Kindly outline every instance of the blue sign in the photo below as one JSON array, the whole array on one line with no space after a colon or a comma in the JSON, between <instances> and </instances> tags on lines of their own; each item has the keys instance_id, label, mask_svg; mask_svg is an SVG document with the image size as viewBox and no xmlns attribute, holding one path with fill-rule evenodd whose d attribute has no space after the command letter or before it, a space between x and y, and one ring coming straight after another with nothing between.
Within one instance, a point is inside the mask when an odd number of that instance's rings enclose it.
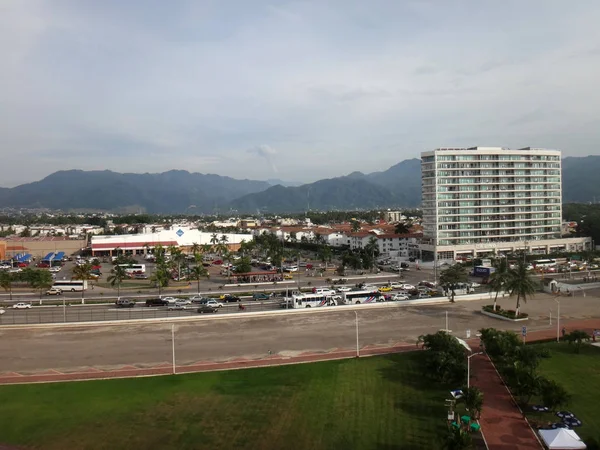
<instances>
[{"instance_id":1,"label":"blue sign","mask_svg":"<svg viewBox=\"0 0 600 450\"><path fill-rule=\"evenodd\" d=\"M179 230L175 233L179 236L177 237L181 237L184 233L181 229L177 229Z\"/></svg>"},{"instance_id":2,"label":"blue sign","mask_svg":"<svg viewBox=\"0 0 600 450\"><path fill-rule=\"evenodd\" d=\"M524 326L522 328L522 336L526 336L527 334L527 328L528 327Z\"/></svg>"}]
</instances>

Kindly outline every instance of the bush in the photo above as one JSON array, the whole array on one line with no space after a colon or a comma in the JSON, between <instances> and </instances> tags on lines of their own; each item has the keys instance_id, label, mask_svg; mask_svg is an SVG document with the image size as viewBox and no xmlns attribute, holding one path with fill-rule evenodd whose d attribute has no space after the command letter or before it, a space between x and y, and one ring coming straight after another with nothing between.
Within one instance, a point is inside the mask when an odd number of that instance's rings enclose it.
<instances>
[{"instance_id":1,"label":"bush","mask_svg":"<svg viewBox=\"0 0 600 450\"><path fill-rule=\"evenodd\" d=\"M520 313L517 318L515 310L506 310L502 309L499 305L496 305L496 310L494 311L493 305L486 305L482 307L482 310L487 312L492 313L503 316L512 319L520 318L519 319L528 317L528 313Z\"/></svg>"}]
</instances>

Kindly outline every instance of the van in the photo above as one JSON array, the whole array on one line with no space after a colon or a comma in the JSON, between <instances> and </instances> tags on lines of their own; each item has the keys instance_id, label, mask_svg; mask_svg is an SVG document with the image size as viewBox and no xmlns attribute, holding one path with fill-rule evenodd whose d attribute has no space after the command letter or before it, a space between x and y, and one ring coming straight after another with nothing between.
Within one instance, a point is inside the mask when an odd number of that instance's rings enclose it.
<instances>
[{"instance_id":1,"label":"van","mask_svg":"<svg viewBox=\"0 0 600 450\"><path fill-rule=\"evenodd\" d=\"M118 299L115 303L116 307L119 308L134 307L135 305L135 301L130 299Z\"/></svg>"}]
</instances>

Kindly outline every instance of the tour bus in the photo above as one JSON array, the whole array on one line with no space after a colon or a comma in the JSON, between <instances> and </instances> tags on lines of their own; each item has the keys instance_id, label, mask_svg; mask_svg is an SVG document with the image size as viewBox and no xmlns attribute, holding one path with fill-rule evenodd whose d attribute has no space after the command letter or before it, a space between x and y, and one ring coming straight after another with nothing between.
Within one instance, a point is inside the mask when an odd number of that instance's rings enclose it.
<instances>
[{"instance_id":1,"label":"tour bus","mask_svg":"<svg viewBox=\"0 0 600 450\"><path fill-rule=\"evenodd\" d=\"M348 305L353 304L368 304L385 301L385 298L383 294L377 291L367 290L362 290L360 291L353 291L343 292L342 295L343 303Z\"/></svg>"},{"instance_id":2,"label":"tour bus","mask_svg":"<svg viewBox=\"0 0 600 450\"><path fill-rule=\"evenodd\" d=\"M63 291L71 291L71 292L87 290L88 286L87 285L87 280L55 280L52 285L52 289L55 289Z\"/></svg>"},{"instance_id":3,"label":"tour bus","mask_svg":"<svg viewBox=\"0 0 600 450\"><path fill-rule=\"evenodd\" d=\"M556 267L557 263L556 260L552 259L540 259L533 262L535 269L543 269L547 268Z\"/></svg>"},{"instance_id":4,"label":"tour bus","mask_svg":"<svg viewBox=\"0 0 600 450\"><path fill-rule=\"evenodd\" d=\"M292 304L293 308L306 308L328 306L337 306L339 297L330 295L308 293L305 294L298 294L292 295Z\"/></svg>"},{"instance_id":5,"label":"tour bus","mask_svg":"<svg viewBox=\"0 0 600 450\"><path fill-rule=\"evenodd\" d=\"M131 274L142 274L146 272L146 265L144 264L120 264L119 266L124 268L126 273Z\"/></svg>"}]
</instances>

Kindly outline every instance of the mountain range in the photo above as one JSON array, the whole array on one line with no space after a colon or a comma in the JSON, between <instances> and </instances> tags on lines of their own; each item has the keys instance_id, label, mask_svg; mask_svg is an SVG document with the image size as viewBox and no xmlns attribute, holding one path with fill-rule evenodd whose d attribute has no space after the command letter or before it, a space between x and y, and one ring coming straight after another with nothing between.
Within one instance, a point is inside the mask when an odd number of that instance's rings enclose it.
<instances>
[{"instance_id":1,"label":"mountain range","mask_svg":"<svg viewBox=\"0 0 600 450\"><path fill-rule=\"evenodd\" d=\"M295 182L243 180L212 174L190 173L181 169L155 174L120 173L109 171L93 171L69 170L56 172L39 181L10 188L0 188L0 208L43 208L67 211L80 210L161 213L169 214L182 213L192 214L236 211L243 213L267 212L272 213L288 213L312 210L341 210L412 207L419 207L421 199L420 159L404 160L384 171L369 173L353 172L345 176L317 181L313 183L299 185ZM595 202L600 199L600 184L595 182L600 170L600 156L563 158L563 202Z\"/></svg>"}]
</instances>

